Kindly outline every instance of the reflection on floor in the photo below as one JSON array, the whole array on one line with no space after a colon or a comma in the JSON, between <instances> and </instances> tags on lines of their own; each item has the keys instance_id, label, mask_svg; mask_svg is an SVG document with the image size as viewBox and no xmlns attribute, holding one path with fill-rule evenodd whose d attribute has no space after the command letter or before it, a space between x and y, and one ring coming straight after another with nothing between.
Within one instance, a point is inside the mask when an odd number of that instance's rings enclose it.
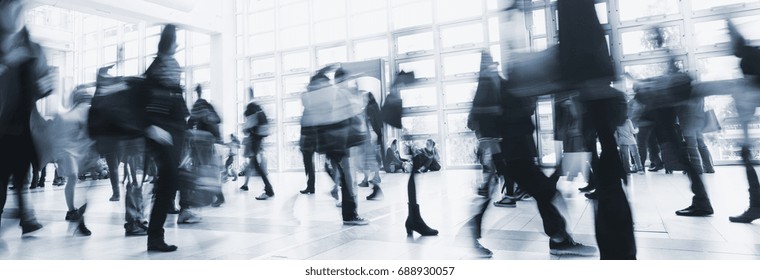
<instances>
[{"instance_id":1,"label":"reflection on floor","mask_svg":"<svg viewBox=\"0 0 760 280\"><path fill-rule=\"evenodd\" d=\"M419 175L418 191L422 214L428 224L441 232L436 237L405 236L404 224L407 213L406 198L406 174L384 174L382 185L386 198L381 201L368 201L364 198L371 192L371 188L359 188L359 214L371 220L369 226L345 226L341 224L340 211L328 192L333 184L325 173L318 173L317 193L313 195L298 194L306 182L303 173L273 173L271 177L277 195L265 201L254 200L263 187L260 180L254 176L249 193L238 190L241 181L226 183L223 189L227 202L220 207L202 209L203 222L186 226L176 224L176 215L170 215L166 225L167 242L180 246L174 253L147 253L145 237L125 237L123 228L124 202L108 202L111 190L106 180L96 181L89 194L87 222L94 235L87 237L76 237L71 234L72 226L64 220L65 210L63 187L52 187L48 181L46 188L30 190L28 196L45 228L33 236L23 238L13 213L16 203L12 195L8 199L0 233L0 259L101 260L197 259L202 260L298 259L339 260L455 260L475 258L469 229L462 227L472 214L472 204L477 197L474 188L481 176L478 170L445 170ZM626 188L634 215L639 259L659 260L664 259L760 259L760 223L736 224L728 221L728 216L738 214L747 207L747 185L742 166L717 167L717 173L703 175L715 209L714 216L696 218L675 216L673 212L688 205L691 197L687 176L679 173L667 175L662 172L631 175L631 183ZM544 234L534 201L519 201L517 208L489 208L485 218L483 244L494 251L493 259L547 260L560 258L549 254L548 239ZM594 244L593 204L577 191L584 183L562 181L558 187L565 202L561 209L576 240L586 244ZM78 193L82 194L90 181L79 183ZM595 256L587 258L565 257L560 259L599 259Z\"/></svg>"}]
</instances>

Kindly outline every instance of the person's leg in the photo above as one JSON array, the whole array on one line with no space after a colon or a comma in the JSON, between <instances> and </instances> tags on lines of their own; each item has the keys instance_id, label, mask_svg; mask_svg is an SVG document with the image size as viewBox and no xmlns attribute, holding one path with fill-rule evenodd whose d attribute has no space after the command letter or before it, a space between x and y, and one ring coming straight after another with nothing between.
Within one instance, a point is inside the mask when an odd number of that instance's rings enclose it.
<instances>
[{"instance_id":1,"label":"person's leg","mask_svg":"<svg viewBox=\"0 0 760 280\"><path fill-rule=\"evenodd\" d=\"M430 164L428 168L431 171L439 171L441 170L441 166L439 162L437 160L433 159L431 159Z\"/></svg>"},{"instance_id":2,"label":"person's leg","mask_svg":"<svg viewBox=\"0 0 760 280\"><path fill-rule=\"evenodd\" d=\"M648 141L649 152L649 156L652 167L650 171L656 171L660 170L664 168L664 164L661 156L660 143L661 141L658 140L658 136L656 132L656 124L653 128L652 132L649 137Z\"/></svg>"},{"instance_id":3,"label":"person's leg","mask_svg":"<svg viewBox=\"0 0 760 280\"><path fill-rule=\"evenodd\" d=\"M315 175L314 154L314 150L301 150L305 173L307 177L307 185L305 189L300 191L303 194L313 194L315 191Z\"/></svg>"},{"instance_id":4,"label":"person's leg","mask_svg":"<svg viewBox=\"0 0 760 280\"><path fill-rule=\"evenodd\" d=\"M179 154L174 152L173 147L165 146L148 139L148 144L154 153L155 159L158 169L158 180L154 187L154 202L150 217L148 228L148 251L174 251L178 247L166 244L164 238L164 224L167 218L168 210L172 207L171 202L176 193L177 189L179 158ZM173 143L178 144L182 143L180 139L174 139ZM178 138L181 138L178 134L173 134Z\"/></svg>"},{"instance_id":5,"label":"person's leg","mask_svg":"<svg viewBox=\"0 0 760 280\"><path fill-rule=\"evenodd\" d=\"M714 173L715 171L713 165L713 161L711 155L707 146L704 140L703 134L699 131L697 134L697 145L699 153L701 157L704 173Z\"/></svg>"},{"instance_id":6,"label":"person's leg","mask_svg":"<svg viewBox=\"0 0 760 280\"><path fill-rule=\"evenodd\" d=\"M684 216L703 216L712 214L713 210L701 177L690 163L688 155L682 142L679 138L673 126L676 116L673 108L668 107L657 109L655 112L657 118L656 131L657 137L664 145L668 145L674 152L676 157L685 168L688 176L691 182L691 189L694 195L690 206L682 210L677 211L676 214Z\"/></svg>"},{"instance_id":7,"label":"person's leg","mask_svg":"<svg viewBox=\"0 0 760 280\"><path fill-rule=\"evenodd\" d=\"M704 172L700 154L699 153L696 135L694 132L686 132L683 137L685 144L686 152L689 162L697 174L701 174Z\"/></svg>"},{"instance_id":8,"label":"person's leg","mask_svg":"<svg viewBox=\"0 0 760 280\"><path fill-rule=\"evenodd\" d=\"M637 172L642 173L644 172L644 169L643 164L640 159L639 150L637 146L638 145L629 145L629 149L632 156L634 160L635 167Z\"/></svg>"},{"instance_id":9,"label":"person's leg","mask_svg":"<svg viewBox=\"0 0 760 280\"><path fill-rule=\"evenodd\" d=\"M341 198L341 211L344 224L355 225L361 225L369 223L359 216L357 210L357 205L356 190L354 189L352 172L350 165L350 160L348 156L335 154L328 155L335 173L335 176L339 182L335 182L340 186Z\"/></svg>"},{"instance_id":10,"label":"person's leg","mask_svg":"<svg viewBox=\"0 0 760 280\"><path fill-rule=\"evenodd\" d=\"M118 154L112 150L104 154L109 171L109 179L111 184L112 190L112 195L109 201L118 201L120 198L119 174L118 167L119 164L118 159Z\"/></svg>"},{"instance_id":11,"label":"person's leg","mask_svg":"<svg viewBox=\"0 0 760 280\"><path fill-rule=\"evenodd\" d=\"M264 194L256 198L260 200L266 199L275 195L273 188L268 178L267 171L263 168L261 163L258 158L261 157L263 162L263 155L260 151L259 156L250 158L254 168L261 177L264 184Z\"/></svg>"},{"instance_id":12,"label":"person's leg","mask_svg":"<svg viewBox=\"0 0 760 280\"><path fill-rule=\"evenodd\" d=\"M628 145L619 145L619 155L621 158L624 170L628 173L630 173L632 169L631 170L630 159L630 153Z\"/></svg>"}]
</instances>

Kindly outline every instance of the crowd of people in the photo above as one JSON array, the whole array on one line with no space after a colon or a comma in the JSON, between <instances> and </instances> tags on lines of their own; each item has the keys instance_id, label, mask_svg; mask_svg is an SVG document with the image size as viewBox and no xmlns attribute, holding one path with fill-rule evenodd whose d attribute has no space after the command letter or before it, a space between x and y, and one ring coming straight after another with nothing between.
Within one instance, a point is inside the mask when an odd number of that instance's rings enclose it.
<instances>
[{"instance_id":1,"label":"crowd of people","mask_svg":"<svg viewBox=\"0 0 760 280\"><path fill-rule=\"evenodd\" d=\"M636 95L628 95L608 85L618 80L592 0L562 0L558 1L560 45L545 52L542 61L558 60L557 69L545 68L546 73L556 70L558 80L520 75L531 70L514 66L509 73L513 78L503 78L488 51L482 51L480 73L467 125L478 138L478 157L485 175L473 215L467 226L472 229L473 246L482 258L493 254L480 243L482 220L491 201L494 186L501 186L502 197L492 204L499 207L516 207L519 200L534 199L553 255L595 255L598 250L602 259L636 259L636 250L631 209L623 188L632 173L644 174L647 158L650 164L648 172L683 170L690 180L693 197L689 206L674 213L681 216L704 216L714 214L701 174L715 172L702 135L705 126L704 97L692 94L691 81L672 61L669 71L656 79L637 82ZM197 208L224 205L221 183L245 176L240 190L249 191L250 175L260 175L264 185L258 201L276 197L263 156L263 140L270 135L270 120L260 105L253 101L245 106L242 142L232 133L226 143L219 125L223 121L212 104L203 98L203 86L195 86L196 100L190 109L186 106L185 90L180 84L182 68L174 57L177 50L176 25L165 24L158 45L158 54L142 76L129 78L108 76L108 66L100 70L96 84L77 86L71 94L70 109L49 121L43 118L34 104L52 93L55 76L50 70L38 44L33 42L23 24L23 1L0 0L0 154L0 186L10 186L16 196L23 235L43 228L22 193L23 186L44 187L46 164L55 163L55 184L64 184L67 210L64 220L71 221L76 234L86 236L93 234L86 226L87 193L74 193L83 173L110 181L113 192L110 201L122 201L119 167L124 165L125 236L147 236L147 251L170 252L179 248L165 241L164 226L169 214L178 214L177 222L191 224L203 221ZM426 139L420 148L405 136L389 140L387 125L400 131L401 102L391 102L403 88L415 83L414 73L398 72L384 103L379 103L374 94L357 88L355 79L362 75L335 64L316 71L302 96L303 111L299 143L307 184L300 194L311 195L316 192L315 154L327 157L326 167L334 183L331 194L336 200L344 225L359 226L371 223L358 212L357 187L373 187L367 200L384 200L381 173L408 173L408 217L405 224L407 234L435 235L439 233L424 222L417 199L415 175L442 170L441 155L434 139ZM554 202L558 197L557 183L561 176L573 177L582 170L589 184L581 190L596 203L595 224L598 248L576 242L568 231L565 220ZM562 141L566 164L577 154L587 156L579 165L560 164L548 177L536 163L535 127L533 121L537 96L555 94L556 140ZM747 137L742 153L749 183L750 208L742 214L730 217L731 222L747 223L760 218L760 185L750 159ZM745 75L760 75L760 50L750 46L729 22L734 49ZM152 183L149 218L144 213L143 184ZM654 45L667 51L658 28L652 30ZM247 167L239 174L235 164L240 148ZM745 130L752 113L739 109ZM116 108L115 98L127 96L131 103ZM538 80L556 84L556 88L530 85ZM0 206L5 207L7 192L0 190ZM249 89L248 100L254 100L254 89ZM660 96L649 95L653 88L659 90ZM226 147L227 154L218 152L218 146ZM363 180L354 179L357 172L363 174ZM515 12L517 4L504 12ZM760 87L755 78L750 86ZM538 60L533 67L544 67ZM31 170L33 180L27 182Z\"/></svg>"}]
</instances>

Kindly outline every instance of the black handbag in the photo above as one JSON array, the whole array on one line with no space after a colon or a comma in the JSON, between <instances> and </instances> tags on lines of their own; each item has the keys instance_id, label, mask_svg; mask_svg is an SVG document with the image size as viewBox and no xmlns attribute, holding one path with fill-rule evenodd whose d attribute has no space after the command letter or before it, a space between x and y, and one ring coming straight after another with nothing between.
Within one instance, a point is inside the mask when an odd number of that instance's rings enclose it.
<instances>
[{"instance_id":1,"label":"black handbag","mask_svg":"<svg viewBox=\"0 0 760 280\"><path fill-rule=\"evenodd\" d=\"M149 91L145 84L144 79L136 77L113 77L102 75L98 75L96 90L91 103L88 118L88 130L89 134L92 138L109 137L120 139L131 139L143 136L147 121L145 110L148 100Z\"/></svg>"},{"instance_id":2,"label":"black handbag","mask_svg":"<svg viewBox=\"0 0 760 280\"><path fill-rule=\"evenodd\" d=\"M682 73L673 73L657 77L641 80L634 83L633 89L636 94L635 97L638 101L650 108L656 108L674 106L691 98L692 86L691 87L692 79L688 74Z\"/></svg>"}]
</instances>

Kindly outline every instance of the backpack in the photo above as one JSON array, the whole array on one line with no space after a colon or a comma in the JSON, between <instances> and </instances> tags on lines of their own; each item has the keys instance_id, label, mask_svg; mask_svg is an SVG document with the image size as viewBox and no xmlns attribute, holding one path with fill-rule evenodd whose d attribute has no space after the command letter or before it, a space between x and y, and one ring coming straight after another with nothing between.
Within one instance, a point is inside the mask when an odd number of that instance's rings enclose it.
<instances>
[{"instance_id":1,"label":"backpack","mask_svg":"<svg viewBox=\"0 0 760 280\"><path fill-rule=\"evenodd\" d=\"M94 139L105 137L120 139L133 139L143 136L147 121L145 110L149 97L149 91L143 78L137 77L113 77L106 74L108 67L100 68L96 83L96 88L88 115L88 133Z\"/></svg>"}]
</instances>

